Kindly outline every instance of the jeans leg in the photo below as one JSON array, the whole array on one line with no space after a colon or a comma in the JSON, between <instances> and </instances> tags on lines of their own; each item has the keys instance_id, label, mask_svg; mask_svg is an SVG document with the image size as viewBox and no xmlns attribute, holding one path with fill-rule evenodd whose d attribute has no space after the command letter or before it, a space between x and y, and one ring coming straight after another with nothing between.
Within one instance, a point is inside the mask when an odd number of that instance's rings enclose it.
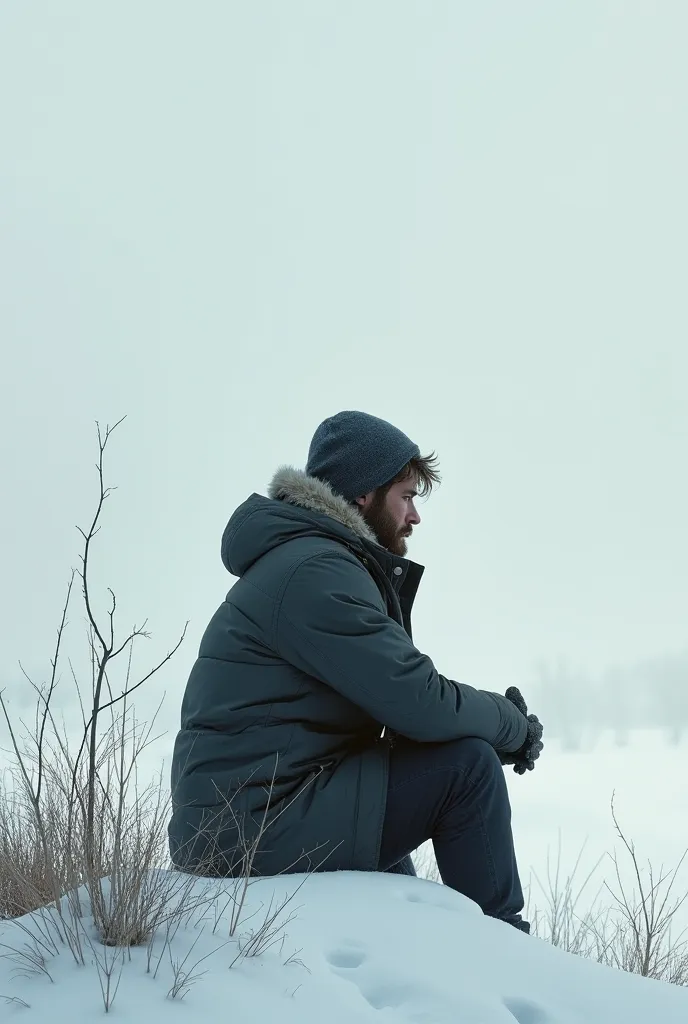
<instances>
[{"instance_id":1,"label":"jeans leg","mask_svg":"<svg viewBox=\"0 0 688 1024\"><path fill-rule=\"evenodd\" d=\"M484 741L468 738L441 744L420 744L400 740L391 750L388 794L380 857L380 870L387 870L428 839L432 839L439 869L443 882L476 902L486 914L503 920L525 931L529 926L521 918L524 902L516 861L511 826L511 812L503 769L494 750Z\"/></svg>"}]
</instances>

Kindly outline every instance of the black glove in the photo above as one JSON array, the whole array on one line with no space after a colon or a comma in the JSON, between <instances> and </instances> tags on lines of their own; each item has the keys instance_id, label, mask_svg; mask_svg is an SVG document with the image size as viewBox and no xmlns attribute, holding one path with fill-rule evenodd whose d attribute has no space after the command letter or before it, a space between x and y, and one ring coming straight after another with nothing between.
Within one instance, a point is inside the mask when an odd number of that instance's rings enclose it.
<instances>
[{"instance_id":1,"label":"black glove","mask_svg":"<svg viewBox=\"0 0 688 1024\"><path fill-rule=\"evenodd\" d=\"M528 714L527 705L519 689L515 687L509 687L506 692L505 697L512 702L520 713L526 717L528 724L526 740L518 751L511 753L499 753L500 760L503 765L513 765L515 774L523 775L527 770L533 771L534 763L539 757L544 745L542 741L543 727L536 715Z\"/></svg>"},{"instance_id":2,"label":"black glove","mask_svg":"<svg viewBox=\"0 0 688 1024\"><path fill-rule=\"evenodd\" d=\"M524 717L528 717L528 711L526 703L519 689L515 686L511 686L506 691L505 695L508 700L515 705Z\"/></svg>"},{"instance_id":3,"label":"black glove","mask_svg":"<svg viewBox=\"0 0 688 1024\"><path fill-rule=\"evenodd\" d=\"M525 774L526 770L532 771L535 766L535 762L539 757L544 745L542 741L543 727L536 715L532 714L527 717L528 723L528 729L526 741L521 749L517 754L518 759L514 765L514 772L520 775Z\"/></svg>"}]
</instances>

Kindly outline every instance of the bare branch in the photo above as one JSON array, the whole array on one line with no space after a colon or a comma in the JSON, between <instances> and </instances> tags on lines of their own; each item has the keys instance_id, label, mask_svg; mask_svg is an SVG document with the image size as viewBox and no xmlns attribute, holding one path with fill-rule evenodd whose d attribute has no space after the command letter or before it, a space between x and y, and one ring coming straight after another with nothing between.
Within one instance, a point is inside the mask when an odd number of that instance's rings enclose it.
<instances>
[{"instance_id":1,"label":"bare branch","mask_svg":"<svg viewBox=\"0 0 688 1024\"><path fill-rule=\"evenodd\" d=\"M145 620L142 626L138 628L135 626L132 632L116 650L114 650L109 659L112 660L121 654L128 645L138 638L150 639L150 633L146 632L144 628L148 620Z\"/></svg>"},{"instance_id":2,"label":"bare branch","mask_svg":"<svg viewBox=\"0 0 688 1024\"><path fill-rule=\"evenodd\" d=\"M106 710L123 699L134 692L160 670L174 655L184 641L189 622L188 624L188 620L183 629L181 636L175 645L157 665L152 669L138 682L113 700L100 706L101 711Z\"/></svg>"},{"instance_id":3,"label":"bare branch","mask_svg":"<svg viewBox=\"0 0 688 1024\"><path fill-rule=\"evenodd\" d=\"M106 426L105 436L102 435L100 424L96 421L99 449L99 457L96 466L98 474L100 490L97 506L90 528L87 532L78 527L85 543L82 558L82 566L81 575L83 586L83 594L88 618L104 653L108 652L108 647L98 627L91 605L88 583L88 566L91 543L99 528L99 522L104 502L109 496L111 489L105 487L103 471L104 453L109 439L114 430L124 421L124 416L112 427Z\"/></svg>"},{"instance_id":4,"label":"bare branch","mask_svg":"<svg viewBox=\"0 0 688 1024\"><path fill-rule=\"evenodd\" d=\"M38 774L36 788L36 800L40 801L43 776L43 742L47 718L53 693L57 682L57 668L62 640L67 620L67 614L76 570L72 570L58 630L55 650L51 663L52 670L48 693L44 700L44 706L38 738Z\"/></svg>"},{"instance_id":5,"label":"bare branch","mask_svg":"<svg viewBox=\"0 0 688 1024\"><path fill-rule=\"evenodd\" d=\"M116 609L116 597L114 591L108 586L108 592L110 593L112 600L112 605L109 611L110 637L109 648L111 652L114 647L114 617Z\"/></svg>"}]
</instances>

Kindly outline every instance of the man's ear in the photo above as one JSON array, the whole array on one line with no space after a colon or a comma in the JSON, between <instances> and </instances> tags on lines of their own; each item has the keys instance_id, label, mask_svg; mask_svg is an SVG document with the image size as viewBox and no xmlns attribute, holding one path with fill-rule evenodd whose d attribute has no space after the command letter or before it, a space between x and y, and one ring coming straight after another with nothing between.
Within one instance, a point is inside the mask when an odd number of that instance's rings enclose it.
<instances>
[{"instance_id":1,"label":"man's ear","mask_svg":"<svg viewBox=\"0 0 688 1024\"><path fill-rule=\"evenodd\" d=\"M375 496L375 490L371 490L371 493L367 495L361 495L361 497L355 499L356 504L359 509L367 509L372 503Z\"/></svg>"}]
</instances>

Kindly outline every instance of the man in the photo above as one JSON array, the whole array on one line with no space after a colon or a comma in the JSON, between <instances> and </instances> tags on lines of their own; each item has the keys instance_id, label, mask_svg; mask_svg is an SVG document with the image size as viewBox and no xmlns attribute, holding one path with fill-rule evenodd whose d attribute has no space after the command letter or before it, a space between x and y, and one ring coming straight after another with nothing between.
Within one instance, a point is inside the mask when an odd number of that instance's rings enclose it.
<instances>
[{"instance_id":1,"label":"man","mask_svg":"<svg viewBox=\"0 0 688 1024\"><path fill-rule=\"evenodd\" d=\"M442 881L476 901L486 913L527 931L510 822L510 809L502 765L510 763L522 774L540 753L542 728L514 689L506 696L477 690L443 677L411 641L411 608L424 569L405 558L408 539L420 520L414 501L440 480L435 456L425 457L406 435L384 420L359 412L343 412L321 423L312 439L306 471L279 469L265 498L254 493L231 517L222 540L222 562L238 579L208 625L187 685L172 766L173 813L169 829L171 856L179 868L221 875L248 871L262 875L321 869L413 871L408 854L432 838Z\"/></svg>"}]
</instances>

